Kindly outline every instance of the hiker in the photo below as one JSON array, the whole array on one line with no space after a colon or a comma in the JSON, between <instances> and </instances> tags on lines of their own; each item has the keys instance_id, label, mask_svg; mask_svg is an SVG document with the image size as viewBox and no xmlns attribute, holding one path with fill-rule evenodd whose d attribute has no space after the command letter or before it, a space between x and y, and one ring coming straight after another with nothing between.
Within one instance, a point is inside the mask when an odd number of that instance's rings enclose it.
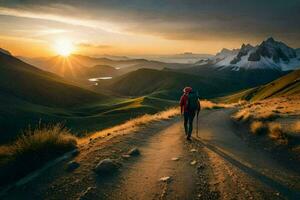
<instances>
[{"instance_id":1,"label":"hiker","mask_svg":"<svg viewBox=\"0 0 300 200\"><path fill-rule=\"evenodd\" d=\"M183 93L184 93L181 97L180 101L181 113L184 117L184 126L186 137L187 140L191 140L191 136L193 129L193 121L196 114L198 116L200 109L200 104L198 94L197 94L193 91L191 87L186 87L183 89Z\"/></svg>"}]
</instances>

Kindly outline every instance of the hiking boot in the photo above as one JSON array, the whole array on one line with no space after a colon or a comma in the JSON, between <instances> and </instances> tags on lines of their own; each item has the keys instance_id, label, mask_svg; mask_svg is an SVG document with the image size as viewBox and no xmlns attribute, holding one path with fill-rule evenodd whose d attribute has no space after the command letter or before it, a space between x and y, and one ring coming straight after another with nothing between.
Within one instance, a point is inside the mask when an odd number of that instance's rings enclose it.
<instances>
[{"instance_id":1,"label":"hiking boot","mask_svg":"<svg viewBox=\"0 0 300 200\"><path fill-rule=\"evenodd\" d=\"M189 141L191 141L191 140L190 136L188 136L185 138Z\"/></svg>"}]
</instances>

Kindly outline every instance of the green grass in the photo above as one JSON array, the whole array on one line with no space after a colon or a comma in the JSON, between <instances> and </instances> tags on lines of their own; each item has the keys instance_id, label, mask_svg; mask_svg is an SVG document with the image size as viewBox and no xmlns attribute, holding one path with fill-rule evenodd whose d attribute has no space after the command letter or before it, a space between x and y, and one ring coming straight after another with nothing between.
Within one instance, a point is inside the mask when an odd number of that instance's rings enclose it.
<instances>
[{"instance_id":1,"label":"green grass","mask_svg":"<svg viewBox=\"0 0 300 200\"><path fill-rule=\"evenodd\" d=\"M267 84L254 88L242 91L228 96L223 97L216 99L219 101L231 103L229 102L236 102L240 100L255 101L266 99L266 98L277 97L285 95L285 96L299 94L300 92L300 70L296 70Z\"/></svg>"},{"instance_id":2,"label":"green grass","mask_svg":"<svg viewBox=\"0 0 300 200\"><path fill-rule=\"evenodd\" d=\"M16 180L24 176L30 172L38 168L45 163L50 160L66 152L76 148L77 140L68 130L64 128L60 125L54 125L52 126L42 127L33 130L29 129L22 135L17 138L12 144L8 145L4 145L0 146L0 178L1 182L0 185L6 184Z\"/></svg>"},{"instance_id":3,"label":"green grass","mask_svg":"<svg viewBox=\"0 0 300 200\"><path fill-rule=\"evenodd\" d=\"M176 100L178 101L182 93L182 89L187 86L193 87L201 96L206 98L216 96L220 93L222 93L226 90L232 90L229 87L223 88L218 83L221 81L216 77L213 82L212 79L204 78L205 76L187 74L173 71L163 70L144 69L140 69L124 75L111 80L109 84L104 86L108 88L115 92L123 95L134 96L153 95L156 97L165 99ZM227 83L224 79L222 83Z\"/></svg>"},{"instance_id":4,"label":"green grass","mask_svg":"<svg viewBox=\"0 0 300 200\"><path fill-rule=\"evenodd\" d=\"M72 131L75 135L80 136L84 135L89 132L97 131L103 129L122 123L130 119L147 113L152 114L173 106L177 105L177 101L170 101L150 96L145 96L131 99L125 98L115 98L105 102L93 102L93 103L80 106L76 106L73 108L62 108L35 104L19 99L15 97L6 95L4 97L0 95L0 132L2 133L0 136L0 143L6 143L15 139L18 134L30 124L34 129L39 122L43 124L54 123L62 123Z\"/></svg>"},{"instance_id":5,"label":"green grass","mask_svg":"<svg viewBox=\"0 0 300 200\"><path fill-rule=\"evenodd\" d=\"M20 132L22 130L30 125L34 128L40 121L42 124L55 123L62 123L71 129L73 133L80 136L87 132L94 131L118 124L130 119L146 113L154 113L175 104L171 101L166 101L158 97L145 96L138 98L119 98L102 92L97 93L79 86L58 76L48 72L43 71L20 60L12 56L0 54L0 144L13 141Z\"/></svg>"},{"instance_id":6,"label":"green grass","mask_svg":"<svg viewBox=\"0 0 300 200\"><path fill-rule=\"evenodd\" d=\"M109 97L103 94L97 93L81 87L58 76L48 72L43 71L35 67L21 61L12 56L9 56L4 54L0 54L0 95L4 96L7 95L16 97L25 101L40 105L51 106L63 108L75 106L108 99Z\"/></svg>"}]
</instances>

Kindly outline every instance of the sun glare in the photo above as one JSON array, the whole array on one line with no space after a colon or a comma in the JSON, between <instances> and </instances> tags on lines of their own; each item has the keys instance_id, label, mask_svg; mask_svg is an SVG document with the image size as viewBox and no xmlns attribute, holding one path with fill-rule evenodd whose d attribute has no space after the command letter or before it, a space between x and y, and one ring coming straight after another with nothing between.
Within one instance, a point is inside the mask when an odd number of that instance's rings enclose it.
<instances>
[{"instance_id":1,"label":"sun glare","mask_svg":"<svg viewBox=\"0 0 300 200\"><path fill-rule=\"evenodd\" d=\"M54 45L55 50L57 53L58 54L65 57L69 56L73 51L74 49L72 42L66 39L60 39L62 40L57 40L55 43L55 47Z\"/></svg>"}]
</instances>

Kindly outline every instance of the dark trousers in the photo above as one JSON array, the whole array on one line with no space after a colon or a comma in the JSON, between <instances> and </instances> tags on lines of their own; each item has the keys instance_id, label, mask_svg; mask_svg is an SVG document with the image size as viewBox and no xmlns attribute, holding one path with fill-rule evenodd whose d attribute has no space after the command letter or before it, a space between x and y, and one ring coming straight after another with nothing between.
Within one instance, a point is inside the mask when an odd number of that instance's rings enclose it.
<instances>
[{"instance_id":1,"label":"dark trousers","mask_svg":"<svg viewBox=\"0 0 300 200\"><path fill-rule=\"evenodd\" d=\"M185 134L189 137L191 136L193 129L193 121L195 116L195 112L184 112L184 124Z\"/></svg>"}]
</instances>

